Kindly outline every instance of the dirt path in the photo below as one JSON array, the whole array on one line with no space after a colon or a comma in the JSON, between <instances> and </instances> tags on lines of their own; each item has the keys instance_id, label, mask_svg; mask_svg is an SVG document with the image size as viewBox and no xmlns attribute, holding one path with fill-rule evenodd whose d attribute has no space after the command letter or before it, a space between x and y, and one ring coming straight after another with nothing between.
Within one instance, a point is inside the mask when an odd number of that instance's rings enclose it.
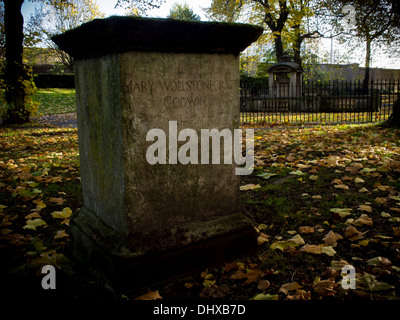
<instances>
[{"instance_id":1,"label":"dirt path","mask_svg":"<svg viewBox=\"0 0 400 320\"><path fill-rule=\"evenodd\" d=\"M77 117L76 113L69 113L65 114L45 115L44 115L40 117L32 117L32 120L37 121L40 123L45 124L53 125L54 126L66 128L69 127L73 128L77 128Z\"/></svg>"}]
</instances>

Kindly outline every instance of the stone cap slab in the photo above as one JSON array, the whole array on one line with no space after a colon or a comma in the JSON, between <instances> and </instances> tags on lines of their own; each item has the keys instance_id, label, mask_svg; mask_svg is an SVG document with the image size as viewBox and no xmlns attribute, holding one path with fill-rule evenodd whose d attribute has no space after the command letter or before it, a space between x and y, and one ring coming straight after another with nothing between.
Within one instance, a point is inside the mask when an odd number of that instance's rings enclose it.
<instances>
[{"instance_id":1,"label":"stone cap slab","mask_svg":"<svg viewBox=\"0 0 400 320\"><path fill-rule=\"evenodd\" d=\"M210 22L196 22L168 19L121 16L112 16L105 19L96 19L59 35L53 36L52 40L63 50L76 59L84 59L104 56L109 54L133 51L191 53L225 53L237 55L263 34L263 27L246 24Z\"/></svg>"}]
</instances>

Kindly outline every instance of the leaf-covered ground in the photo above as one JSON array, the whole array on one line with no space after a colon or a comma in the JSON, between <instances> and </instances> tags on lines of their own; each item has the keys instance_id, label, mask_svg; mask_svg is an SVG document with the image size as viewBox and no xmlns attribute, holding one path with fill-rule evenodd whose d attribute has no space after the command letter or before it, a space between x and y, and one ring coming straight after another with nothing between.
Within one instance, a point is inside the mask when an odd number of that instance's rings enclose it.
<instances>
[{"instance_id":1,"label":"leaf-covered ground","mask_svg":"<svg viewBox=\"0 0 400 320\"><path fill-rule=\"evenodd\" d=\"M254 255L226 263L216 268L209 268L175 281L129 293L120 298L156 299L208 299L212 298L233 299L396 299L400 294L400 130L382 129L374 125L277 128L255 131L255 148L256 168L251 176L241 177L241 207L244 213L252 217L258 233L258 251ZM27 293L65 295L71 297L110 298L109 294L94 277L75 264L71 252L68 226L71 213L83 205L79 177L79 163L77 129L38 128L2 128L0 132L0 227L1 283L16 294ZM57 293L44 292L41 288L41 266L51 264L57 267ZM356 289L343 290L341 270L344 265L354 266L356 273Z\"/></svg>"}]
</instances>

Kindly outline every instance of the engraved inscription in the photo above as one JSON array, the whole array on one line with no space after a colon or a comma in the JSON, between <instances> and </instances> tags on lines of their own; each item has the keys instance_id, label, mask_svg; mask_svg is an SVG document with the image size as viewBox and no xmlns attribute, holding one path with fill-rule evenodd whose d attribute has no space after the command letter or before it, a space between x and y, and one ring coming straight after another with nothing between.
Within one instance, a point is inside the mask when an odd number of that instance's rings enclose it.
<instances>
[{"instance_id":1,"label":"engraved inscription","mask_svg":"<svg viewBox=\"0 0 400 320\"><path fill-rule=\"evenodd\" d=\"M196 92L215 91L228 90L235 89L236 84L237 84L235 80L169 80L165 80L151 81L147 80L135 81L131 80L125 83L125 91L130 94L141 93L153 93L153 90L159 90L171 92L185 92L192 91Z\"/></svg>"}]
</instances>

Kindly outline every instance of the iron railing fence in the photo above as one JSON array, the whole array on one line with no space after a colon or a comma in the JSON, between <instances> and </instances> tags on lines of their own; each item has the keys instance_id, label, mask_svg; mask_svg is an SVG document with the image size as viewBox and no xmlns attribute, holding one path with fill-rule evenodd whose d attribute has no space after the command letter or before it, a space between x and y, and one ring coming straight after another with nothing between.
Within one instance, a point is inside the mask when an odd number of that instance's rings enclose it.
<instances>
[{"instance_id":1,"label":"iron railing fence","mask_svg":"<svg viewBox=\"0 0 400 320\"><path fill-rule=\"evenodd\" d=\"M400 80L387 80L371 81L367 86L361 81L303 81L301 85L293 86L289 85L289 81L269 86L268 81L262 79L255 81L240 81L241 123L291 123L295 124L302 123L357 123L385 121L392 113L393 102L399 98Z\"/></svg>"}]
</instances>

